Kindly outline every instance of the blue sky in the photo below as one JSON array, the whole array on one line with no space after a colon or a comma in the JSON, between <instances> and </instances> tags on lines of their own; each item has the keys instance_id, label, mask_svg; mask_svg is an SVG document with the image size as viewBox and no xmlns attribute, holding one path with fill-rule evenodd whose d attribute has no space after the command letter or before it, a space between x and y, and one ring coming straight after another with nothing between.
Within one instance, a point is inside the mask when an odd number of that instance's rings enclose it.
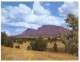
<instances>
[{"instance_id":1,"label":"blue sky","mask_svg":"<svg viewBox=\"0 0 80 62\"><path fill-rule=\"evenodd\" d=\"M15 35L19 34L23 32L28 28L30 28L37 29L43 25L55 25L62 26L69 29L71 28L67 27L67 23L65 23L64 19L66 18L69 13L71 13L75 15L76 16L78 16L78 3L76 2L1 2L1 31L6 31L6 32L9 36L11 35Z\"/></svg>"},{"instance_id":2,"label":"blue sky","mask_svg":"<svg viewBox=\"0 0 80 62\"><path fill-rule=\"evenodd\" d=\"M65 2L41 2L41 5L49 10L50 10L52 15L59 16L58 12L58 8ZM33 7L34 2L0 2L2 3L1 7L4 7L4 5L7 6L18 6L20 4L24 4L28 6L32 9ZM50 4L47 8L46 4Z\"/></svg>"}]
</instances>

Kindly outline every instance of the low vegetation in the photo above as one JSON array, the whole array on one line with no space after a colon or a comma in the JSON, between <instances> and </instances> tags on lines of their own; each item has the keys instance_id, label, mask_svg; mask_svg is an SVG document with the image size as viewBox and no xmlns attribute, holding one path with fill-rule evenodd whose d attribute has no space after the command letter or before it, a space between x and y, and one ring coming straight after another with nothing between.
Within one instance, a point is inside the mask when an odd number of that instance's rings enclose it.
<instances>
[{"instance_id":1,"label":"low vegetation","mask_svg":"<svg viewBox=\"0 0 80 62\"><path fill-rule=\"evenodd\" d=\"M13 42L11 41L5 41L4 46L10 47L13 48Z\"/></svg>"},{"instance_id":2,"label":"low vegetation","mask_svg":"<svg viewBox=\"0 0 80 62\"><path fill-rule=\"evenodd\" d=\"M52 43L52 42L57 41L57 37L48 37L48 41Z\"/></svg>"},{"instance_id":3,"label":"low vegetation","mask_svg":"<svg viewBox=\"0 0 80 62\"><path fill-rule=\"evenodd\" d=\"M65 51L68 53L72 54L72 55L76 53L78 56L78 18L73 15L74 14L69 14L66 20L65 18L65 21L70 24L68 26L72 28L72 29L70 34L67 34L63 36L59 33L60 39L61 37L62 42L65 46Z\"/></svg>"},{"instance_id":4,"label":"low vegetation","mask_svg":"<svg viewBox=\"0 0 80 62\"><path fill-rule=\"evenodd\" d=\"M55 41L54 45L53 49L54 47L54 52L58 52L58 50L56 42Z\"/></svg>"},{"instance_id":5,"label":"low vegetation","mask_svg":"<svg viewBox=\"0 0 80 62\"><path fill-rule=\"evenodd\" d=\"M2 45L13 48L13 42L10 40L5 32L1 32L1 45Z\"/></svg>"},{"instance_id":6,"label":"low vegetation","mask_svg":"<svg viewBox=\"0 0 80 62\"><path fill-rule=\"evenodd\" d=\"M27 50L32 50L32 47L29 45L27 48Z\"/></svg>"},{"instance_id":7,"label":"low vegetation","mask_svg":"<svg viewBox=\"0 0 80 62\"><path fill-rule=\"evenodd\" d=\"M58 42L56 42L58 46L57 45L58 49L58 51L56 54L53 50L54 44L55 42L50 43L49 41L47 47L48 48L47 51L42 51L41 53L41 51L27 50L26 47L30 45L30 42L27 42L22 44L14 43L14 47L12 48L7 47L3 46L1 46L1 60L78 60L78 57L74 55L69 54L64 51L65 46L64 45L62 42L56 41ZM15 48L16 45L20 45L20 49Z\"/></svg>"},{"instance_id":8,"label":"low vegetation","mask_svg":"<svg viewBox=\"0 0 80 62\"><path fill-rule=\"evenodd\" d=\"M6 32L1 32L1 45L4 45L6 40L7 40L7 36Z\"/></svg>"},{"instance_id":9,"label":"low vegetation","mask_svg":"<svg viewBox=\"0 0 80 62\"><path fill-rule=\"evenodd\" d=\"M19 49L21 47L18 45L14 47L17 48Z\"/></svg>"},{"instance_id":10,"label":"low vegetation","mask_svg":"<svg viewBox=\"0 0 80 62\"><path fill-rule=\"evenodd\" d=\"M33 50L44 51L45 51L47 47L47 43L44 39L43 41L43 37L40 36L35 42L31 42L31 44L30 44Z\"/></svg>"}]
</instances>

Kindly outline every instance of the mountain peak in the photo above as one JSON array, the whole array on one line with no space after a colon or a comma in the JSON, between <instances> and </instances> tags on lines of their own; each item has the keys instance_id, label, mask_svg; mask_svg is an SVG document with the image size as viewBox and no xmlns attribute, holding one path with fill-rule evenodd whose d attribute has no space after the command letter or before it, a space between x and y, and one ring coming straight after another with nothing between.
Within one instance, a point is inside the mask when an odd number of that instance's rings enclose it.
<instances>
[{"instance_id":1,"label":"mountain peak","mask_svg":"<svg viewBox=\"0 0 80 62\"><path fill-rule=\"evenodd\" d=\"M62 35L67 34L71 33L70 32L70 30L60 26L52 25L43 25L43 26L37 29L37 30L30 28L29 28L21 34L17 36L58 36L59 34L58 33L59 31Z\"/></svg>"}]
</instances>

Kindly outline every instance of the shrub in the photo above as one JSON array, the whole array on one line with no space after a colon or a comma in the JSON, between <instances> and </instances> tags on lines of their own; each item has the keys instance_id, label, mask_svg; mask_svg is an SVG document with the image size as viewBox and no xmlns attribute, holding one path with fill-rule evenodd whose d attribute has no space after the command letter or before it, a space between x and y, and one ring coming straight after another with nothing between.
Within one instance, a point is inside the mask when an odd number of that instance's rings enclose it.
<instances>
[{"instance_id":1,"label":"shrub","mask_svg":"<svg viewBox=\"0 0 80 62\"><path fill-rule=\"evenodd\" d=\"M51 39L49 36L48 38L49 42Z\"/></svg>"},{"instance_id":2,"label":"shrub","mask_svg":"<svg viewBox=\"0 0 80 62\"><path fill-rule=\"evenodd\" d=\"M68 36L68 34L64 36L61 36L62 43L65 45L65 51L68 53L72 54L72 55L76 53L78 53L78 44L76 42L76 38L75 37L71 37L70 33Z\"/></svg>"},{"instance_id":3,"label":"shrub","mask_svg":"<svg viewBox=\"0 0 80 62\"><path fill-rule=\"evenodd\" d=\"M23 42L26 43L26 41Z\"/></svg>"},{"instance_id":4,"label":"shrub","mask_svg":"<svg viewBox=\"0 0 80 62\"><path fill-rule=\"evenodd\" d=\"M54 47L54 52L57 52L58 50L56 42L55 41L54 45L53 49Z\"/></svg>"},{"instance_id":5,"label":"shrub","mask_svg":"<svg viewBox=\"0 0 80 62\"><path fill-rule=\"evenodd\" d=\"M13 42L16 42L16 37L8 37L9 40Z\"/></svg>"},{"instance_id":6,"label":"shrub","mask_svg":"<svg viewBox=\"0 0 80 62\"><path fill-rule=\"evenodd\" d=\"M18 40L17 43L22 44L23 44L23 41Z\"/></svg>"},{"instance_id":7,"label":"shrub","mask_svg":"<svg viewBox=\"0 0 80 62\"><path fill-rule=\"evenodd\" d=\"M48 37L48 40L51 44L54 40L54 38Z\"/></svg>"},{"instance_id":8,"label":"shrub","mask_svg":"<svg viewBox=\"0 0 80 62\"><path fill-rule=\"evenodd\" d=\"M62 37L63 38L61 38L66 48L66 52L67 52L73 55L73 54L78 53L78 17L77 17L74 15L70 13L70 15L69 13L66 20L65 18L66 23L68 23L68 25L67 26L73 29L69 32L71 33L67 35ZM64 38L65 38L65 39L64 40Z\"/></svg>"},{"instance_id":9,"label":"shrub","mask_svg":"<svg viewBox=\"0 0 80 62\"><path fill-rule=\"evenodd\" d=\"M4 46L10 47L13 48L13 42L8 40L6 40L4 44Z\"/></svg>"},{"instance_id":10,"label":"shrub","mask_svg":"<svg viewBox=\"0 0 80 62\"><path fill-rule=\"evenodd\" d=\"M33 50L43 51L46 50L47 46L47 42L44 40L43 39L41 36L34 42L30 42L32 43L30 44Z\"/></svg>"},{"instance_id":11,"label":"shrub","mask_svg":"<svg viewBox=\"0 0 80 62\"><path fill-rule=\"evenodd\" d=\"M32 50L32 48L33 47L29 46L28 45L27 50Z\"/></svg>"},{"instance_id":12,"label":"shrub","mask_svg":"<svg viewBox=\"0 0 80 62\"><path fill-rule=\"evenodd\" d=\"M54 41L57 41L57 37L54 37Z\"/></svg>"},{"instance_id":13,"label":"shrub","mask_svg":"<svg viewBox=\"0 0 80 62\"><path fill-rule=\"evenodd\" d=\"M20 46L18 45L16 46L14 47L16 48L20 48Z\"/></svg>"}]
</instances>

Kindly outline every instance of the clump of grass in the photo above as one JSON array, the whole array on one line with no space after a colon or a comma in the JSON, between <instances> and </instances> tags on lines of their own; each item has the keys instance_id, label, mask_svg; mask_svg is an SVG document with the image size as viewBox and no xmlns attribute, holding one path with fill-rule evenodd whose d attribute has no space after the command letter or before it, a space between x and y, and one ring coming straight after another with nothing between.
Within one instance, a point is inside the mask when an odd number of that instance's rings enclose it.
<instances>
[{"instance_id":1,"label":"clump of grass","mask_svg":"<svg viewBox=\"0 0 80 62\"><path fill-rule=\"evenodd\" d=\"M16 48L20 48L20 46L18 45L16 46L14 47Z\"/></svg>"},{"instance_id":2,"label":"clump of grass","mask_svg":"<svg viewBox=\"0 0 80 62\"><path fill-rule=\"evenodd\" d=\"M29 46L28 45L27 50L32 50L32 48L33 47Z\"/></svg>"}]
</instances>

